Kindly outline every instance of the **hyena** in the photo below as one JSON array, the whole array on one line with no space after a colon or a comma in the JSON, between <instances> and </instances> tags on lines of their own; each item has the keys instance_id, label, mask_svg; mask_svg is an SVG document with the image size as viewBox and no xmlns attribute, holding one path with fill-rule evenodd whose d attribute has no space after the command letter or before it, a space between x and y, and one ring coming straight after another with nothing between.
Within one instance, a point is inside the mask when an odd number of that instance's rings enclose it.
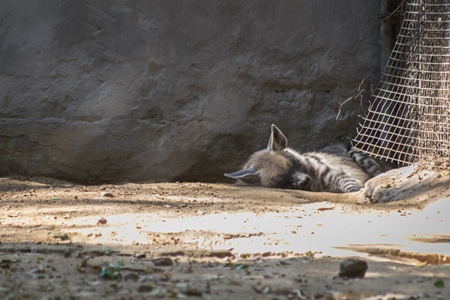
<instances>
[{"instance_id":1,"label":"hyena","mask_svg":"<svg viewBox=\"0 0 450 300\"><path fill-rule=\"evenodd\" d=\"M253 154L241 170L233 173L224 174L225 176L243 181L244 183L274 188L281 188L296 189L315 192L328 192L339 193L356 192L360 190L368 179L380 174L380 166L372 159L353 149L349 151L342 145L330 146L319 152L310 152L301 154L294 150L287 147L287 137L272 123L271 134L267 148Z\"/></svg>"}]
</instances>

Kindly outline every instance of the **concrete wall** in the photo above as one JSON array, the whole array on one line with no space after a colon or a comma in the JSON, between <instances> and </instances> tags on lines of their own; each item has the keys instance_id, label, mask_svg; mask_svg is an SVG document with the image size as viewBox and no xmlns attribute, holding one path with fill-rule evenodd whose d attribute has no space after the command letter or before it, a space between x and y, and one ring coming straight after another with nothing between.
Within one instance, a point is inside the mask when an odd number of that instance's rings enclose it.
<instances>
[{"instance_id":1,"label":"concrete wall","mask_svg":"<svg viewBox=\"0 0 450 300\"><path fill-rule=\"evenodd\" d=\"M88 183L104 182L192 180L214 181L222 180L222 173L236 169L251 152L266 147L271 123L275 123L288 137L292 146L302 150L309 150L354 135L360 109L358 99L345 107L339 120L335 120L339 103L357 92L362 79L377 79L379 75L379 0L203 1L48 1L4 0L0 13L0 175L19 174L30 176L50 176Z\"/></svg>"}]
</instances>

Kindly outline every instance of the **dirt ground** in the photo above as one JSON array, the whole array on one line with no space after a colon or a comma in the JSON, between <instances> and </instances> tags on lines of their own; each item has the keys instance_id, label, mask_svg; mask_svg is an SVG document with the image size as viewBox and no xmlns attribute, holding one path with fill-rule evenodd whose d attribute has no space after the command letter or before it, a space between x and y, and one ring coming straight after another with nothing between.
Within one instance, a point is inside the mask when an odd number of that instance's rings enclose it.
<instances>
[{"instance_id":1,"label":"dirt ground","mask_svg":"<svg viewBox=\"0 0 450 300\"><path fill-rule=\"evenodd\" d=\"M450 219L450 197L431 202L418 202L413 199L381 204L366 204L334 203L332 194L325 195L324 201L311 201L292 191L218 184L192 183L158 183L86 186L45 178L8 177L0 179L0 298L5 299L151 299L157 298L252 299L450 299ZM338 276L340 263L350 257L365 259L369 267L364 279L343 279Z\"/></svg>"}]
</instances>

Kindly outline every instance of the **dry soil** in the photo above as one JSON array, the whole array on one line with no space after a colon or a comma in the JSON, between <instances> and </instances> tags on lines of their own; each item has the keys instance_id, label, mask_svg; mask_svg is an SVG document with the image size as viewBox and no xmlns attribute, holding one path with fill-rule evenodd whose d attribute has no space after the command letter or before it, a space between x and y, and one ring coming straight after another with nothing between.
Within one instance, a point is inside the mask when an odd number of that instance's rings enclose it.
<instances>
[{"instance_id":1,"label":"dry soil","mask_svg":"<svg viewBox=\"0 0 450 300\"><path fill-rule=\"evenodd\" d=\"M366 204L334 203L333 194L326 194L320 202L312 201L293 191L218 184L192 183L130 183L118 185L85 186L46 178L9 177L0 179L0 297L7 299L142 299L164 298L241 299L450 299L450 237L449 198L426 203L409 200L383 204ZM357 257L366 261L369 267L364 279L345 279L337 277L340 263L349 257Z\"/></svg>"}]
</instances>

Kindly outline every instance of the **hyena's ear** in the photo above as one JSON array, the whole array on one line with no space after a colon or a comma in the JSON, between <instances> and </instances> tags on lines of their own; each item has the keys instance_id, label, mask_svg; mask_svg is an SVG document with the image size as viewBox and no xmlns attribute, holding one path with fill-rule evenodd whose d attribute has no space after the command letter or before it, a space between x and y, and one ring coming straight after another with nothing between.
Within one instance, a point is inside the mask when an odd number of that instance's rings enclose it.
<instances>
[{"instance_id":1,"label":"hyena's ear","mask_svg":"<svg viewBox=\"0 0 450 300\"><path fill-rule=\"evenodd\" d=\"M247 168L233 173L229 173L223 174L227 177L231 178L236 179L244 183L252 185L261 185L261 180L259 172L252 166L251 166Z\"/></svg>"},{"instance_id":2,"label":"hyena's ear","mask_svg":"<svg viewBox=\"0 0 450 300\"><path fill-rule=\"evenodd\" d=\"M281 151L287 148L287 143L288 141L285 135L273 124L271 126L271 134L268 145L267 150L272 151Z\"/></svg>"},{"instance_id":3,"label":"hyena's ear","mask_svg":"<svg viewBox=\"0 0 450 300\"><path fill-rule=\"evenodd\" d=\"M251 166L245 169L231 173L225 173L224 176L235 179L242 179L246 177L253 176L258 176L259 178L259 173L251 164Z\"/></svg>"}]
</instances>

